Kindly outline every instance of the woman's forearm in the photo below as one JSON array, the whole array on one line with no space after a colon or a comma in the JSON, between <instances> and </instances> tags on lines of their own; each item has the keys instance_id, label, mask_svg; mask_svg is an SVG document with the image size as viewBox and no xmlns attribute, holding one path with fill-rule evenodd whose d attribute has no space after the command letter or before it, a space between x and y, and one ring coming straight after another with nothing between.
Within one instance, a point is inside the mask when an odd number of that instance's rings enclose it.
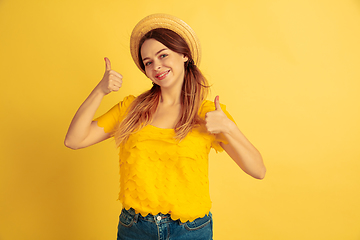
<instances>
[{"instance_id":1,"label":"woman's forearm","mask_svg":"<svg viewBox=\"0 0 360 240\"><path fill-rule=\"evenodd\" d=\"M76 113L72 120L65 138L65 145L70 148L75 149L83 147L81 143L89 136L92 121L97 110L102 100L105 95L100 91L95 88L86 99L79 108Z\"/></svg>"},{"instance_id":2,"label":"woman's forearm","mask_svg":"<svg viewBox=\"0 0 360 240\"><path fill-rule=\"evenodd\" d=\"M262 157L260 153L251 143L244 135L234 123L229 119L228 127L228 131L224 131L223 133L227 140L229 144L220 144L229 155L243 171L257 179L262 179L265 177L266 169L265 165L264 165Z\"/></svg>"}]
</instances>

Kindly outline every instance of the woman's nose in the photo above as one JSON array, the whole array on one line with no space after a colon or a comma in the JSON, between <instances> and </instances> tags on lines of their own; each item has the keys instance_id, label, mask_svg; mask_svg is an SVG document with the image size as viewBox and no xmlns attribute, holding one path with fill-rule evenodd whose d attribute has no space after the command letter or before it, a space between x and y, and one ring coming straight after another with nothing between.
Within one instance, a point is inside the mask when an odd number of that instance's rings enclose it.
<instances>
[{"instance_id":1,"label":"woman's nose","mask_svg":"<svg viewBox=\"0 0 360 240\"><path fill-rule=\"evenodd\" d=\"M154 61L154 65L152 66L154 66L154 70L156 71L160 69L161 67L161 65L159 61Z\"/></svg>"}]
</instances>

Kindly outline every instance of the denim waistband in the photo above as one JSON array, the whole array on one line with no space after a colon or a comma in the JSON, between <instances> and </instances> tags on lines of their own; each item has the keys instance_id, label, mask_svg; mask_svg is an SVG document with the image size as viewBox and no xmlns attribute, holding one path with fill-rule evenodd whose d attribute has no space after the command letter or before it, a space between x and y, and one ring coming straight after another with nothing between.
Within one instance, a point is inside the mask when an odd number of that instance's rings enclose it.
<instances>
[{"instance_id":1,"label":"denim waistband","mask_svg":"<svg viewBox=\"0 0 360 240\"><path fill-rule=\"evenodd\" d=\"M140 213L136 214L135 209L131 208L128 210L127 210L124 208L123 210L127 212L128 214L132 215L135 219L136 222L138 218L148 221L153 222L164 220L170 221L171 219L172 221L170 214L167 214L159 213L155 215L149 214L147 216L143 217Z\"/></svg>"}]
</instances>

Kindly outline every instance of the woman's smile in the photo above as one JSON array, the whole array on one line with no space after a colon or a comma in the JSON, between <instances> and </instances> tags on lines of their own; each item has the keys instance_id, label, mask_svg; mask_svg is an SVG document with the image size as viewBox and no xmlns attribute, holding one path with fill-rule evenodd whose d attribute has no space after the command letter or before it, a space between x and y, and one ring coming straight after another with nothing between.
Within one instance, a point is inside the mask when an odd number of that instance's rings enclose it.
<instances>
[{"instance_id":1,"label":"woman's smile","mask_svg":"<svg viewBox=\"0 0 360 240\"><path fill-rule=\"evenodd\" d=\"M170 72L170 70L166 71L165 71L154 76L159 80L162 80L167 77L167 76Z\"/></svg>"}]
</instances>

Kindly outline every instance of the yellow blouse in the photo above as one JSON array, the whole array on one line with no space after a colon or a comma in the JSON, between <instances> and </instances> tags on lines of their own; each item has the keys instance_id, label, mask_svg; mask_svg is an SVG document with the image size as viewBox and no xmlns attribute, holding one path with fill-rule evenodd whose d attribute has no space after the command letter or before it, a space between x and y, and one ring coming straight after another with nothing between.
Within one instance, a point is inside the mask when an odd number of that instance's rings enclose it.
<instances>
[{"instance_id":1,"label":"yellow blouse","mask_svg":"<svg viewBox=\"0 0 360 240\"><path fill-rule=\"evenodd\" d=\"M211 202L209 194L208 167L208 155L212 147L217 151L224 151L218 143L225 142L225 138L217 137L206 130L205 126L201 126L194 129L180 142L174 138L175 134L174 129L163 129L148 124L141 130L130 135L126 143L121 145L119 154L120 170L120 188L119 199L125 209L132 208L143 216L150 214L155 215L159 213L170 213L173 220L179 219L183 222L190 221L209 213L211 206ZM124 118L126 110L135 98L134 96L128 96L102 116L96 119L98 126L103 127L105 132L109 132ZM199 116L204 118L206 113L215 110L214 102L204 101L199 111ZM233 120L222 104L223 111Z\"/></svg>"}]
</instances>

